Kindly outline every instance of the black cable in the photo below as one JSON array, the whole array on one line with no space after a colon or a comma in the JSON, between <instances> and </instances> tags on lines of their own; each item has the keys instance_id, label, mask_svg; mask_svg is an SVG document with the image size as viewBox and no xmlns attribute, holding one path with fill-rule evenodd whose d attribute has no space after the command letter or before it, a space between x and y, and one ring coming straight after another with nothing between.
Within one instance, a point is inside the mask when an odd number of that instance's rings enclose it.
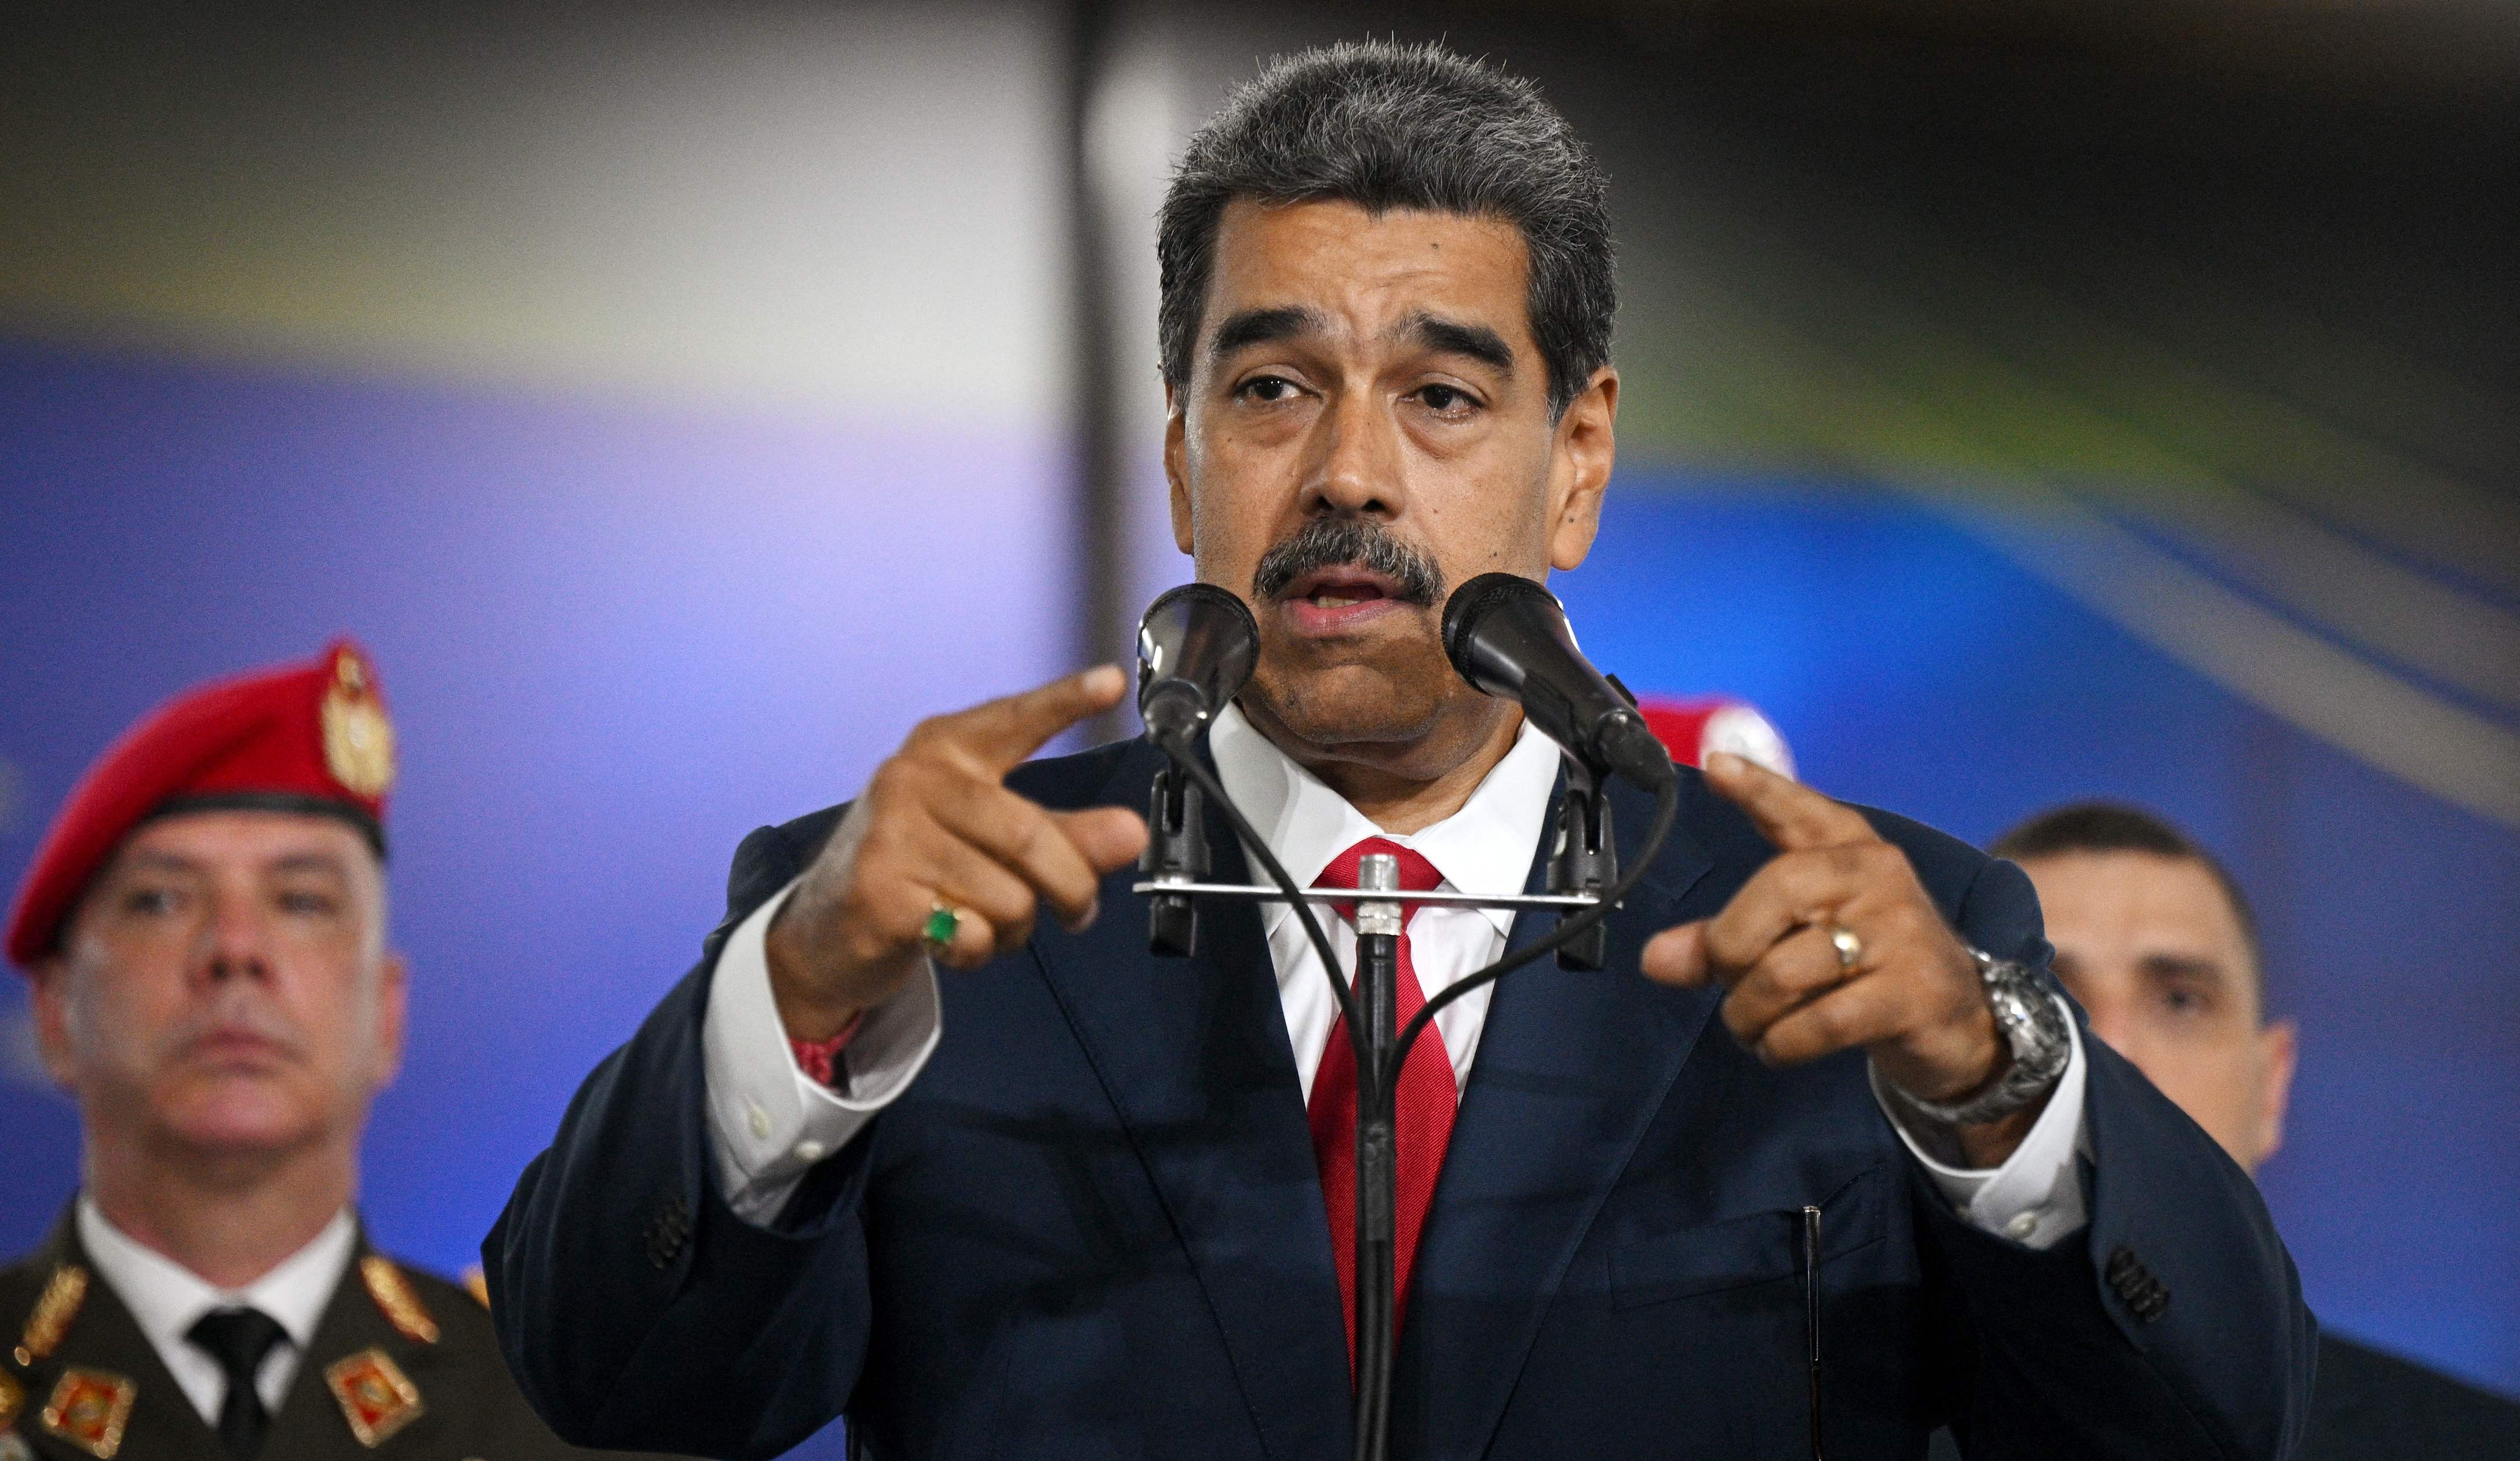
<instances>
[{"instance_id":1,"label":"black cable","mask_svg":"<svg viewBox=\"0 0 2520 1461\"><path fill-rule=\"evenodd\" d=\"M1187 736L1177 732L1157 742L1225 814L1233 829L1289 902L1300 920L1331 985L1349 1035L1358 1072L1358 1143L1362 1154L1369 1115L1391 1104L1401 1061L1395 1056L1388 1072L1379 1071L1359 1003L1305 895L1232 799L1213 772L1196 758ZM1377 1289L1362 1262L1356 1276L1353 1390L1352 1398L1357 1461L1381 1461L1386 1454L1390 1389L1396 1342L1392 1281L1384 1274ZM1359 1186L1357 1231L1365 1231L1363 1207L1370 1195Z\"/></svg>"},{"instance_id":2,"label":"black cable","mask_svg":"<svg viewBox=\"0 0 2520 1461\"><path fill-rule=\"evenodd\" d=\"M1178 733L1158 740L1159 745L1197 784L1214 805L1222 810L1239 840L1257 857L1270 879L1284 893L1301 922L1329 980L1356 1052L1360 1077L1371 1073L1371 1049L1348 980L1341 974L1332 948L1314 915L1309 901L1263 839L1256 833L1212 770L1197 758L1190 736Z\"/></svg>"},{"instance_id":3,"label":"black cable","mask_svg":"<svg viewBox=\"0 0 2520 1461\"><path fill-rule=\"evenodd\" d=\"M1387 1069L1378 1070L1356 997L1312 908L1309 900L1225 790L1215 773L1197 759L1188 734L1162 736L1157 743L1224 813L1234 830L1294 908L1332 987L1357 1059L1360 1146L1368 1114L1393 1105L1399 1075L1417 1040L1441 1007L1566 945L1603 921L1642 880L1677 819L1678 786L1670 781L1657 790L1656 811L1638 853L1615 885L1595 904L1562 920L1552 932L1429 998L1398 1034ZM1354 1388L1357 1461L1380 1461L1386 1450L1390 1393L1396 1354L1395 1296L1387 1276L1373 1294L1360 1263L1357 1294ZM1364 1192L1359 1192L1359 1227L1362 1232Z\"/></svg>"},{"instance_id":4,"label":"black cable","mask_svg":"<svg viewBox=\"0 0 2520 1461\"><path fill-rule=\"evenodd\" d=\"M1676 778L1657 790L1655 813L1638 852L1613 887L1605 891L1598 902L1562 920L1550 935L1506 955L1487 968L1458 981L1428 1000L1401 1031L1396 1041L1395 1071L1404 1065L1416 1040L1439 1010L1466 994L1559 949L1602 921L1639 886L1677 820L1679 792Z\"/></svg>"}]
</instances>

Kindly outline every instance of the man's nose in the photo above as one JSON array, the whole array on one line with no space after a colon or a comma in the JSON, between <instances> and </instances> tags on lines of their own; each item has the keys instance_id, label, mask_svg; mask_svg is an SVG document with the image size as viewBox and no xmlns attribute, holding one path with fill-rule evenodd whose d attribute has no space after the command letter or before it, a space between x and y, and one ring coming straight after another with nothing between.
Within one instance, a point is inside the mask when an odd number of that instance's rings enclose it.
<instances>
[{"instance_id":1,"label":"man's nose","mask_svg":"<svg viewBox=\"0 0 2520 1461\"><path fill-rule=\"evenodd\" d=\"M2120 1054L2133 1057L2138 1034L2126 1000L2103 996L2095 997L2086 995L2082 996L2092 1033Z\"/></svg>"},{"instance_id":2,"label":"man's nose","mask_svg":"<svg viewBox=\"0 0 2520 1461\"><path fill-rule=\"evenodd\" d=\"M1321 417L1317 440L1318 452L1304 505L1308 514L1322 512L1387 517L1399 515L1404 504L1397 422L1368 392L1344 391L1335 396Z\"/></svg>"},{"instance_id":3,"label":"man's nose","mask_svg":"<svg viewBox=\"0 0 2520 1461\"><path fill-rule=\"evenodd\" d=\"M195 966L197 977L213 982L236 978L266 978L270 969L270 931L267 914L257 899L238 894L222 893L213 900L209 915L202 928Z\"/></svg>"}]
</instances>

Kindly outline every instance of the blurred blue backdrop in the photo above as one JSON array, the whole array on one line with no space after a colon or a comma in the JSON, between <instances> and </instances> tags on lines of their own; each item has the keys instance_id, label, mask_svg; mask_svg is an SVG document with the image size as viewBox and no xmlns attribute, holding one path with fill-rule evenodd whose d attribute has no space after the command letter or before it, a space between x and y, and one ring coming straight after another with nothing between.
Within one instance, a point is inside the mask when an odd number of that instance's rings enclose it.
<instances>
[{"instance_id":1,"label":"blurred blue backdrop","mask_svg":"<svg viewBox=\"0 0 2520 1461\"><path fill-rule=\"evenodd\" d=\"M112 735L177 687L359 636L378 655L404 752L393 815L395 935L415 966L410 1060L376 1113L363 1204L385 1247L457 1271L582 1077L689 965L744 831L843 798L917 719L1118 653L1145 598L1184 576L1160 494L1151 220L1179 142L1262 54L1364 31L1447 39L1537 76L1608 167L1620 240L1621 466L1593 561L1558 582L1590 652L1641 691L1746 696L1780 726L1810 782L1982 840L2054 801L2107 795L2159 808L2228 859L2261 907L2274 1006L2303 1029L2289 1140L2261 1177L2323 1322L2520 1395L2520 294L2507 199L2520 193L2520 11L2451 0L2374 7L1733 0L1270 6L833 0L576 7L470 3L438 11L33 7L0 65L0 883L12 887L72 779ZM20 982L0 976L0 1253L33 1244L76 1184L76 1115L36 1070Z\"/></svg>"}]
</instances>

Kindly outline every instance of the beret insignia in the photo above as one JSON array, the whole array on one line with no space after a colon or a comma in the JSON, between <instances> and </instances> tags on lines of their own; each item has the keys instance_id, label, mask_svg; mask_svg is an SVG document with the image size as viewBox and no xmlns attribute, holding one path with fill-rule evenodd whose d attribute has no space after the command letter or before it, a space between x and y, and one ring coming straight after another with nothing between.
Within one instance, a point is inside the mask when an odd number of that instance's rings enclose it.
<instances>
[{"instance_id":1,"label":"beret insignia","mask_svg":"<svg viewBox=\"0 0 2520 1461\"><path fill-rule=\"evenodd\" d=\"M335 779L354 794L372 799L382 796L392 785L396 773L394 731L376 693L374 677L357 650L345 644L334 650L334 676L321 706L321 732L327 768Z\"/></svg>"}]
</instances>

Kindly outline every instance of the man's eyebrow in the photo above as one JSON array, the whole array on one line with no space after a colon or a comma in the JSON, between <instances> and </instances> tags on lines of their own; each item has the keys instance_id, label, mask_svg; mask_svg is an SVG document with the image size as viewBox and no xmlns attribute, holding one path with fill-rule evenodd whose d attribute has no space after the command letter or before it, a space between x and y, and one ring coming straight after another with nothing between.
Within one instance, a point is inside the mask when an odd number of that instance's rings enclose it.
<instances>
[{"instance_id":1,"label":"man's eyebrow","mask_svg":"<svg viewBox=\"0 0 2520 1461\"><path fill-rule=\"evenodd\" d=\"M118 870L125 872L149 871L198 874L203 870L202 864L192 859L164 850L136 850L127 854Z\"/></svg>"},{"instance_id":2,"label":"man's eyebrow","mask_svg":"<svg viewBox=\"0 0 2520 1461\"><path fill-rule=\"evenodd\" d=\"M299 852L282 856L268 864L268 870L275 872L325 872L345 876L348 870L339 857L331 853Z\"/></svg>"},{"instance_id":3,"label":"man's eyebrow","mask_svg":"<svg viewBox=\"0 0 2520 1461\"><path fill-rule=\"evenodd\" d=\"M1510 375L1514 364L1512 351L1502 335L1486 327L1421 314L1411 319L1406 329L1421 345L1438 352L1462 356L1486 365L1502 374Z\"/></svg>"},{"instance_id":4,"label":"man's eyebrow","mask_svg":"<svg viewBox=\"0 0 2520 1461\"><path fill-rule=\"evenodd\" d=\"M1242 310L1230 316L1219 326L1210 347L1211 360L1218 360L1250 345L1285 339L1322 327L1323 319L1317 312L1303 306L1280 306Z\"/></svg>"},{"instance_id":5,"label":"man's eyebrow","mask_svg":"<svg viewBox=\"0 0 2520 1461\"><path fill-rule=\"evenodd\" d=\"M2228 974L2218 960L2191 955L2156 953L2145 955L2140 961L2140 967L2146 975L2160 979L2189 979L2218 984L2226 982Z\"/></svg>"}]
</instances>

